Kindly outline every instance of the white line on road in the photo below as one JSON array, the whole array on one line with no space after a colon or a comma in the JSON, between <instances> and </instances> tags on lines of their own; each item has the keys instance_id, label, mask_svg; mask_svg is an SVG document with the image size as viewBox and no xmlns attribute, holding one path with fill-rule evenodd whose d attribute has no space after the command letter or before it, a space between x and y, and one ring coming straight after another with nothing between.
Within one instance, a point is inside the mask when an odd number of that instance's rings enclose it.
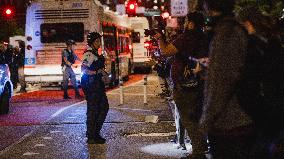
<instances>
[{"instance_id":1,"label":"white line on road","mask_svg":"<svg viewBox=\"0 0 284 159\"><path fill-rule=\"evenodd\" d=\"M165 137L172 136L176 134L176 132L170 132L168 133L145 133L131 134L125 136L127 137Z\"/></svg>"},{"instance_id":2,"label":"white line on road","mask_svg":"<svg viewBox=\"0 0 284 159\"><path fill-rule=\"evenodd\" d=\"M59 125L55 125L56 128L63 128L65 126Z\"/></svg>"},{"instance_id":3,"label":"white line on road","mask_svg":"<svg viewBox=\"0 0 284 159\"><path fill-rule=\"evenodd\" d=\"M22 155L24 156L30 156L35 155L39 155L39 153L29 152L27 152Z\"/></svg>"},{"instance_id":4,"label":"white line on road","mask_svg":"<svg viewBox=\"0 0 284 159\"><path fill-rule=\"evenodd\" d=\"M45 147L47 145L43 144L37 144L33 147Z\"/></svg>"},{"instance_id":5,"label":"white line on road","mask_svg":"<svg viewBox=\"0 0 284 159\"><path fill-rule=\"evenodd\" d=\"M111 109L116 109L125 110L138 111L145 111L152 112L153 110L140 109L126 108L115 107L111 107Z\"/></svg>"},{"instance_id":6,"label":"white line on road","mask_svg":"<svg viewBox=\"0 0 284 159\"><path fill-rule=\"evenodd\" d=\"M64 131L50 131L51 134L58 133L62 133Z\"/></svg>"},{"instance_id":7,"label":"white line on road","mask_svg":"<svg viewBox=\"0 0 284 159\"><path fill-rule=\"evenodd\" d=\"M43 139L48 140L52 140L54 138L50 137L43 137Z\"/></svg>"},{"instance_id":8,"label":"white line on road","mask_svg":"<svg viewBox=\"0 0 284 159\"><path fill-rule=\"evenodd\" d=\"M74 104L67 107L62 108L55 113L51 115L51 119L48 120L50 120L55 117L62 113L64 111L70 108L83 103L86 102L85 100Z\"/></svg>"}]
</instances>

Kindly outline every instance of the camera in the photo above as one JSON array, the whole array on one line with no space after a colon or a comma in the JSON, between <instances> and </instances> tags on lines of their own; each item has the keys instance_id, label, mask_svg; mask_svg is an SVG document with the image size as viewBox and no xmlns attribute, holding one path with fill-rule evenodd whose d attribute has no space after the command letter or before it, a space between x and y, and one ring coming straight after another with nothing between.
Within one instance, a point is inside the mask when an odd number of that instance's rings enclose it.
<instances>
[{"instance_id":1,"label":"camera","mask_svg":"<svg viewBox=\"0 0 284 159\"><path fill-rule=\"evenodd\" d=\"M144 33L145 37L152 36L154 36L156 33L157 29L144 29Z\"/></svg>"}]
</instances>

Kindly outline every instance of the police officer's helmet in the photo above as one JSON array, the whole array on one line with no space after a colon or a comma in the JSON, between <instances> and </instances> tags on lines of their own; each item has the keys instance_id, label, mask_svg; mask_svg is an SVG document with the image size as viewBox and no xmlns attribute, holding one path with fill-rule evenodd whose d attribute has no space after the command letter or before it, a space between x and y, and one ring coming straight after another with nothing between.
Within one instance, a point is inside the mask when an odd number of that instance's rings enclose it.
<instances>
[{"instance_id":1,"label":"police officer's helmet","mask_svg":"<svg viewBox=\"0 0 284 159\"><path fill-rule=\"evenodd\" d=\"M74 40L70 39L69 38L66 42L66 45L75 45L76 44Z\"/></svg>"},{"instance_id":2,"label":"police officer's helmet","mask_svg":"<svg viewBox=\"0 0 284 159\"><path fill-rule=\"evenodd\" d=\"M87 43L90 47L94 41L99 38L101 38L101 35L97 32L90 32L89 34L88 32L87 39Z\"/></svg>"}]
</instances>

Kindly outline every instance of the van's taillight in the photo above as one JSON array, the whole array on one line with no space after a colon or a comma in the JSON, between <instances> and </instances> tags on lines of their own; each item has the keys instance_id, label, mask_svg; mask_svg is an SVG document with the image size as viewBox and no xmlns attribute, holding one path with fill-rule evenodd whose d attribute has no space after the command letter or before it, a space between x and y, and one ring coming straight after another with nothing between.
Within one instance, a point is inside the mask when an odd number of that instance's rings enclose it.
<instances>
[{"instance_id":1,"label":"van's taillight","mask_svg":"<svg viewBox=\"0 0 284 159\"><path fill-rule=\"evenodd\" d=\"M129 45L129 50L133 49L132 48L132 45L130 43Z\"/></svg>"},{"instance_id":2,"label":"van's taillight","mask_svg":"<svg viewBox=\"0 0 284 159\"><path fill-rule=\"evenodd\" d=\"M27 45L27 50L31 50L32 48L32 46L31 45Z\"/></svg>"},{"instance_id":3,"label":"van's taillight","mask_svg":"<svg viewBox=\"0 0 284 159\"><path fill-rule=\"evenodd\" d=\"M27 36L27 41L31 41L32 39L32 37L31 36Z\"/></svg>"},{"instance_id":4,"label":"van's taillight","mask_svg":"<svg viewBox=\"0 0 284 159\"><path fill-rule=\"evenodd\" d=\"M144 47L147 48L149 48L151 44L151 42L149 41L145 41L144 43Z\"/></svg>"}]
</instances>

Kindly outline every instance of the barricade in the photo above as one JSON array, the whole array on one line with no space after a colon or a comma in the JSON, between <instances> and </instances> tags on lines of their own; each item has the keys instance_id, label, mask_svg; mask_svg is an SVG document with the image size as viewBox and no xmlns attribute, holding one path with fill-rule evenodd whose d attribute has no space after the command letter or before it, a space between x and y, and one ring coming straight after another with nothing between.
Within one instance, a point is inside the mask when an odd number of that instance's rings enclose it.
<instances>
[{"instance_id":1,"label":"barricade","mask_svg":"<svg viewBox=\"0 0 284 159\"><path fill-rule=\"evenodd\" d=\"M137 86L142 86L143 88L143 94L140 95L143 95L143 99L144 105L145 105L149 104L147 102L147 75L145 75L143 79L144 79L143 84L144 85L134 85ZM123 81L120 77L119 84L119 94L120 98L119 105L123 105L124 103L124 88Z\"/></svg>"}]
</instances>

